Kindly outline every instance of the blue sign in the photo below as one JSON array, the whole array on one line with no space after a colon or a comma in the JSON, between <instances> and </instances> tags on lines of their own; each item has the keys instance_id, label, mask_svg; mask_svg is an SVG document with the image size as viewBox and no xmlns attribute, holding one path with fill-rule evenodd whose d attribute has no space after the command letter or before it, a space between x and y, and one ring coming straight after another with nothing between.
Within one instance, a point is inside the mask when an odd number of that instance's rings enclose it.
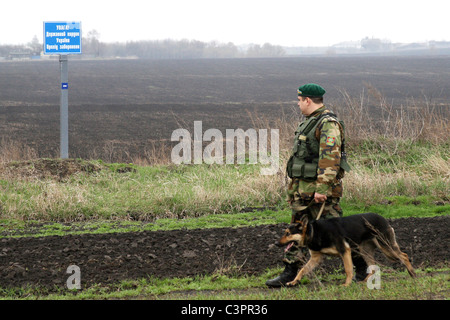
<instances>
[{"instance_id":1,"label":"blue sign","mask_svg":"<svg viewBox=\"0 0 450 320\"><path fill-rule=\"evenodd\" d=\"M61 89L68 89L69 85L68 87L68 83L62 83L61 85Z\"/></svg>"},{"instance_id":2,"label":"blue sign","mask_svg":"<svg viewBox=\"0 0 450 320\"><path fill-rule=\"evenodd\" d=\"M82 35L81 30L81 22L44 22L44 54L50 55L53 54L67 55L68 54L81 54L81 39Z\"/></svg>"}]
</instances>

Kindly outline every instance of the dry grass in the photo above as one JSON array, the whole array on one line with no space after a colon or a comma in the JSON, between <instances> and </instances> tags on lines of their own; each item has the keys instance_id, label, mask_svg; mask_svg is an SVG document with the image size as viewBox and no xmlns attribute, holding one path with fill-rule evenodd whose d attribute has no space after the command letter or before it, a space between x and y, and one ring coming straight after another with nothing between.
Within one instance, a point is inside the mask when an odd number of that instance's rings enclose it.
<instances>
[{"instance_id":1,"label":"dry grass","mask_svg":"<svg viewBox=\"0 0 450 320\"><path fill-rule=\"evenodd\" d=\"M347 136L351 144L358 144L365 140L382 138L386 139L395 140L427 141L433 144L437 144L448 143L448 137L450 133L450 128L448 124L450 113L448 108L437 106L425 98L421 101L410 100L406 105L398 106L388 102L386 98L375 88L371 84L366 84L367 90L364 90L359 97L351 96L346 90L341 90L340 92L345 102L345 106L340 114L340 118L345 121Z\"/></svg>"},{"instance_id":2,"label":"dry grass","mask_svg":"<svg viewBox=\"0 0 450 320\"><path fill-rule=\"evenodd\" d=\"M297 128L299 111L294 109L292 114L281 114L278 119L271 119L255 114L251 115L254 128L277 128L280 133L280 171L274 175L260 175L260 166L248 165L187 165L177 166L170 163L170 146L154 145L144 154L132 158L139 171L133 174L120 174L106 170L96 171L75 170L64 176L51 172L47 174L39 171L41 164L37 157L37 152L31 148L16 145L6 138L0 139L0 216L5 217L23 217L23 219L76 220L92 219L97 217L126 219L130 218L148 220L157 217L180 217L237 211L246 207L282 205L287 181L284 170L291 148L293 133ZM446 203L450 192L450 160L448 111L426 103L419 108L415 105L394 109L372 87L368 94L363 93L359 98L350 97L346 92L342 93L346 102L345 112L337 112L346 124L348 158L353 170L345 176L345 199L353 203L369 205L383 202L387 196L429 196ZM369 107L369 95L372 100L376 98L382 111L377 118L370 118ZM107 146L104 151L112 156L115 151L114 146ZM22 160L22 165L13 170L12 160ZM43 167L53 171L56 166Z\"/></svg>"},{"instance_id":3,"label":"dry grass","mask_svg":"<svg viewBox=\"0 0 450 320\"><path fill-rule=\"evenodd\" d=\"M35 159L39 156L37 152L34 148L24 145L19 145L12 140L3 136L0 142L0 163L3 163L16 160L25 160Z\"/></svg>"}]
</instances>

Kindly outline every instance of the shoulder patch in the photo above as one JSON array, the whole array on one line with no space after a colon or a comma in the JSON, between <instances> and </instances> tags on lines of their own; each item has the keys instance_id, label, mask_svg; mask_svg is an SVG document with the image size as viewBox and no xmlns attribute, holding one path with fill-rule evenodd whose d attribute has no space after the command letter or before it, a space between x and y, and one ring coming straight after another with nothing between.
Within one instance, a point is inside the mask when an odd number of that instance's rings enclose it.
<instances>
[{"instance_id":1,"label":"shoulder patch","mask_svg":"<svg viewBox=\"0 0 450 320\"><path fill-rule=\"evenodd\" d=\"M330 137L327 137L326 144L328 146L334 146L336 141L336 137L332 136L328 136Z\"/></svg>"}]
</instances>

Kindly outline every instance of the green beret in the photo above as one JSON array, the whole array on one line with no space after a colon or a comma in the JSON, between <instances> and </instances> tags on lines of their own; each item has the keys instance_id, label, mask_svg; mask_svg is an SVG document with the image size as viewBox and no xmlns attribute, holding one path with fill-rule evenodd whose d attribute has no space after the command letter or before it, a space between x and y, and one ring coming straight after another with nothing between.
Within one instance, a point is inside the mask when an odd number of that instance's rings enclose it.
<instances>
[{"instance_id":1,"label":"green beret","mask_svg":"<svg viewBox=\"0 0 450 320\"><path fill-rule=\"evenodd\" d=\"M322 97L326 92L324 88L319 85L313 83L309 83L299 87L298 90L298 96L311 97Z\"/></svg>"}]
</instances>

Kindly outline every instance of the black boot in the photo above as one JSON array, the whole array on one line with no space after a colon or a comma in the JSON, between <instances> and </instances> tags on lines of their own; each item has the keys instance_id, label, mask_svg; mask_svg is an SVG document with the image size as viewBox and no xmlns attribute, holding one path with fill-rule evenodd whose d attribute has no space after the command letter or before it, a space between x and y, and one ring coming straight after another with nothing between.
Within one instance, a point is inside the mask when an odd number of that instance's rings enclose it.
<instances>
[{"instance_id":1,"label":"black boot","mask_svg":"<svg viewBox=\"0 0 450 320\"><path fill-rule=\"evenodd\" d=\"M266 281L266 285L270 287L279 287L286 286L287 282L293 281L297 274L298 270L298 263L289 264L289 263L284 262L285 266L285 268L283 272L277 277L273 279Z\"/></svg>"}]
</instances>

